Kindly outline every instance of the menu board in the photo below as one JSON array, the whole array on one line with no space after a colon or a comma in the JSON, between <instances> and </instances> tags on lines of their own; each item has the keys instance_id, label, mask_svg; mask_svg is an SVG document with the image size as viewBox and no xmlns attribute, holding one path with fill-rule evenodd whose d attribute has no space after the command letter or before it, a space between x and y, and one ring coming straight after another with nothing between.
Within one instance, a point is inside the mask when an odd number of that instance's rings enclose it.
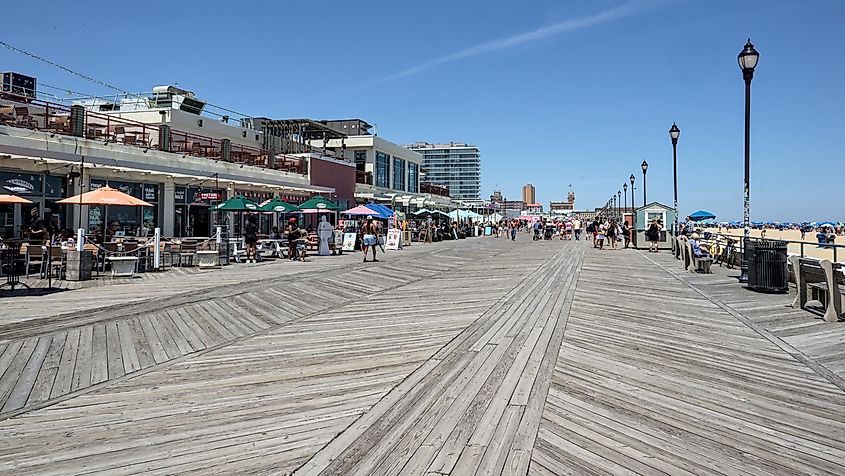
<instances>
[{"instance_id":1,"label":"menu board","mask_svg":"<svg viewBox=\"0 0 845 476\"><path fill-rule=\"evenodd\" d=\"M393 228L387 231L387 237L385 245L385 249L392 250L397 250L400 248L401 230Z\"/></svg>"},{"instance_id":2,"label":"menu board","mask_svg":"<svg viewBox=\"0 0 845 476\"><path fill-rule=\"evenodd\" d=\"M357 233L344 233L343 238L342 251L354 251L357 237Z\"/></svg>"}]
</instances>

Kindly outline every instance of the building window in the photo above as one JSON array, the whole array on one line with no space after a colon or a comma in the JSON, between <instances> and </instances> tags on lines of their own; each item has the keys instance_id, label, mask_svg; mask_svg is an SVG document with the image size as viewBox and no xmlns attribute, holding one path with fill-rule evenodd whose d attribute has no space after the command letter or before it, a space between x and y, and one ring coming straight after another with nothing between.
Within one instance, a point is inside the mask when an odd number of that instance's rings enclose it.
<instances>
[{"instance_id":1,"label":"building window","mask_svg":"<svg viewBox=\"0 0 845 476\"><path fill-rule=\"evenodd\" d=\"M419 165L415 163L408 162L408 192L414 193L418 193L418 183L419 175L418 171Z\"/></svg>"},{"instance_id":2,"label":"building window","mask_svg":"<svg viewBox=\"0 0 845 476\"><path fill-rule=\"evenodd\" d=\"M354 153L354 161L356 166L356 170L363 172L366 170L366 150L355 150Z\"/></svg>"},{"instance_id":3,"label":"building window","mask_svg":"<svg viewBox=\"0 0 845 476\"><path fill-rule=\"evenodd\" d=\"M394 157L393 166L393 189L398 190L405 191L405 160Z\"/></svg>"},{"instance_id":4,"label":"building window","mask_svg":"<svg viewBox=\"0 0 845 476\"><path fill-rule=\"evenodd\" d=\"M380 152L376 152L376 171L375 184L376 186L385 188L389 187L389 183L388 179L389 175L389 166L390 156Z\"/></svg>"}]
</instances>

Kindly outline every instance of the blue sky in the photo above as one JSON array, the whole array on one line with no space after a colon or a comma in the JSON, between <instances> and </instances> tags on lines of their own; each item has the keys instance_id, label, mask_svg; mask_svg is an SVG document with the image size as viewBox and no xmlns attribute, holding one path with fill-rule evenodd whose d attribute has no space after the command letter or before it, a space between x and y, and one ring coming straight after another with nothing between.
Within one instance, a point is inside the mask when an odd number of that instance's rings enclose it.
<instances>
[{"instance_id":1,"label":"blue sky","mask_svg":"<svg viewBox=\"0 0 845 476\"><path fill-rule=\"evenodd\" d=\"M580 208L600 206L634 173L641 184L640 162L649 161L648 199L672 203L672 163L668 129L675 120L682 131L679 147L679 198L681 214L704 208L726 220L742 218L743 82L735 58L749 36L762 55L752 84L752 220L845 219L845 114L845 53L845 2L838 0L768 1L620 0L491 2L485 1L259 2L171 1L166 9L152 5L123 10L113 2L87 1L69 9L64 1L15 2L3 7L6 20L0 39L129 91L148 91L153 85L177 83L215 104L262 117L363 118L378 125L379 135L400 144L416 141L466 141L482 148L482 191L487 196L497 187L509 198L518 198L523 183L535 184L540 202L562 199L571 183ZM0 47L0 69L32 73L43 83L98 95L110 90Z\"/></svg>"}]
</instances>

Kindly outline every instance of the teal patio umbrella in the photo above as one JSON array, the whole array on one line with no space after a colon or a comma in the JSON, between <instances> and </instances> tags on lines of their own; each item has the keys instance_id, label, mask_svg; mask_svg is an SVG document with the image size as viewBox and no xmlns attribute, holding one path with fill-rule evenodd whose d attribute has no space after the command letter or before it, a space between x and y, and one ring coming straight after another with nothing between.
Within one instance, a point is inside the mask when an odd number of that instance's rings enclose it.
<instances>
[{"instance_id":1,"label":"teal patio umbrella","mask_svg":"<svg viewBox=\"0 0 845 476\"><path fill-rule=\"evenodd\" d=\"M213 207L213 210L227 212L225 211L236 212L255 212L260 211L258 205L252 201L242 196L238 195Z\"/></svg>"}]
</instances>

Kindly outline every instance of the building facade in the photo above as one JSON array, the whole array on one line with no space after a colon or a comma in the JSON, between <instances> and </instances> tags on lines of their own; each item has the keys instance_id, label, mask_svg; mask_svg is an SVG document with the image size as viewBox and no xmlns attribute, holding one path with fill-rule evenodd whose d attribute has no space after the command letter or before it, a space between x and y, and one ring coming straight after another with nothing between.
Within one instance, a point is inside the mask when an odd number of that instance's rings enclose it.
<instances>
[{"instance_id":1,"label":"building facade","mask_svg":"<svg viewBox=\"0 0 845 476\"><path fill-rule=\"evenodd\" d=\"M536 202L535 191L535 187L530 183L523 186L522 191L522 201L527 204L532 204Z\"/></svg>"},{"instance_id":2,"label":"building facade","mask_svg":"<svg viewBox=\"0 0 845 476\"><path fill-rule=\"evenodd\" d=\"M419 142L404 146L422 155L426 182L447 186L451 197L457 200L480 200L480 186L481 178L480 151L478 147L463 143L453 142L446 144L434 144L426 142Z\"/></svg>"},{"instance_id":3,"label":"building facade","mask_svg":"<svg viewBox=\"0 0 845 476\"><path fill-rule=\"evenodd\" d=\"M259 202L276 196L294 203L302 202L317 193L331 196L336 192L333 186L313 185L308 175L308 157L281 159L263 147L262 133L241 121L231 125L227 118L204 115L200 101L190 92L169 87L158 87L148 96L135 95L122 101L88 100L66 104L48 103L38 98L36 91L24 96L10 92L0 92L0 193L11 193L30 200L31 204L0 205L0 224L3 238L25 238L37 221L42 220L59 229L83 228L91 232L108 230L126 236L150 236L155 228L160 228L164 236L211 236L216 225L236 226L229 215L211 211L214 205L235 195L243 195ZM61 205L58 200L104 186L111 186L151 204L146 207ZM261 227L266 228L274 217L261 217Z\"/></svg>"}]
</instances>

